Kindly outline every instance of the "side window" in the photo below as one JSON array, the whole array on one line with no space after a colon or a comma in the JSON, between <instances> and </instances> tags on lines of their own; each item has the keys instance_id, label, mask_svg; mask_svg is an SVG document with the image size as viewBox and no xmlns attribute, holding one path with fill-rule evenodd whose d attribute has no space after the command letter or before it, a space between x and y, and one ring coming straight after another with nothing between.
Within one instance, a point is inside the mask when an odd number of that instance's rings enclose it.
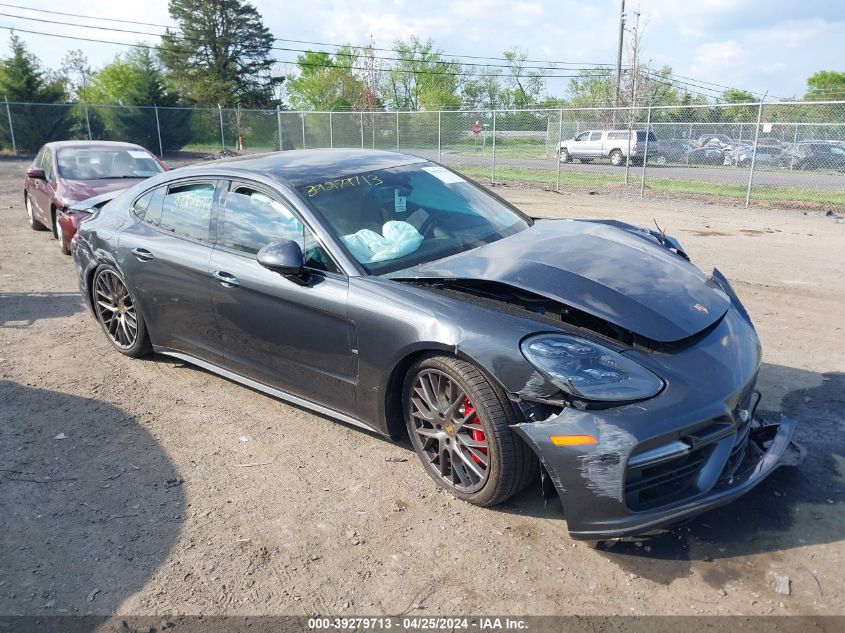
<instances>
[{"instance_id":1,"label":"side window","mask_svg":"<svg viewBox=\"0 0 845 633\"><path fill-rule=\"evenodd\" d=\"M171 232L175 235L203 241L209 241L209 228L213 204L215 184L211 182L177 185L169 187L163 201L159 225L163 229Z\"/></svg>"},{"instance_id":2,"label":"side window","mask_svg":"<svg viewBox=\"0 0 845 633\"><path fill-rule=\"evenodd\" d=\"M53 170L52 153L49 148L45 148L42 157L42 162L41 166L45 173L47 179L52 181L53 177Z\"/></svg>"},{"instance_id":3,"label":"side window","mask_svg":"<svg viewBox=\"0 0 845 633\"><path fill-rule=\"evenodd\" d=\"M590 140L592 141L601 140L602 134L601 130L596 132L592 132L590 135Z\"/></svg>"},{"instance_id":4,"label":"side window","mask_svg":"<svg viewBox=\"0 0 845 633\"><path fill-rule=\"evenodd\" d=\"M238 186L227 194L220 242L221 246L253 255L268 243L283 239L288 239L297 242L303 250L307 266L314 269L338 273L338 268L325 252L308 229L304 227L287 207L261 191L245 186Z\"/></svg>"},{"instance_id":5,"label":"side window","mask_svg":"<svg viewBox=\"0 0 845 633\"><path fill-rule=\"evenodd\" d=\"M156 190L154 190L145 194L134 202L132 209L136 216L143 220L150 205L150 203Z\"/></svg>"},{"instance_id":6,"label":"side window","mask_svg":"<svg viewBox=\"0 0 845 633\"><path fill-rule=\"evenodd\" d=\"M589 132L583 132L575 137L574 141L585 141L587 140L589 136Z\"/></svg>"}]
</instances>

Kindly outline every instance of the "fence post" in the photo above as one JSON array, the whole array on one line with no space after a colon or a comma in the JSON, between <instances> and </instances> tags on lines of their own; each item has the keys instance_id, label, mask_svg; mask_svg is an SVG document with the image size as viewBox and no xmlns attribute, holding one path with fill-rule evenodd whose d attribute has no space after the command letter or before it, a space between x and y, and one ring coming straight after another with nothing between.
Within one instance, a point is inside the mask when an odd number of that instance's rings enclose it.
<instances>
[{"instance_id":1,"label":"fence post","mask_svg":"<svg viewBox=\"0 0 845 633\"><path fill-rule=\"evenodd\" d=\"M221 142L222 151L225 151L225 144L224 125L223 121L222 108L218 102L219 120L220 124Z\"/></svg>"},{"instance_id":2,"label":"fence post","mask_svg":"<svg viewBox=\"0 0 845 633\"><path fill-rule=\"evenodd\" d=\"M646 170L646 166L648 158L649 144L649 139L651 120L651 105L649 105L647 109L647 122L645 134L645 149L642 168L640 188L640 197L644 198L644 187Z\"/></svg>"},{"instance_id":3,"label":"fence post","mask_svg":"<svg viewBox=\"0 0 845 633\"><path fill-rule=\"evenodd\" d=\"M154 104L155 118L156 122L158 142L160 151L159 157L163 159L163 146L162 144L161 133L159 115L158 111L157 104Z\"/></svg>"},{"instance_id":4,"label":"fence post","mask_svg":"<svg viewBox=\"0 0 845 633\"><path fill-rule=\"evenodd\" d=\"M329 115L329 122L330 144L330 148L333 148L333 124L332 113L330 110Z\"/></svg>"},{"instance_id":5,"label":"fence post","mask_svg":"<svg viewBox=\"0 0 845 633\"><path fill-rule=\"evenodd\" d=\"M441 126L442 110L438 110L438 122L437 145L437 162L440 163L441 161L441 147L442 143L441 136Z\"/></svg>"},{"instance_id":6,"label":"fence post","mask_svg":"<svg viewBox=\"0 0 845 633\"><path fill-rule=\"evenodd\" d=\"M797 143L797 138L798 126L797 122L794 126L793 144L791 150L790 167L790 171L793 170L795 154L795 146Z\"/></svg>"},{"instance_id":7,"label":"fence post","mask_svg":"<svg viewBox=\"0 0 845 633\"><path fill-rule=\"evenodd\" d=\"M16 142L15 140L9 104L8 100L6 96L4 96L6 107L7 114L9 125L10 136L13 149L13 155L17 156Z\"/></svg>"},{"instance_id":8,"label":"fence post","mask_svg":"<svg viewBox=\"0 0 845 633\"><path fill-rule=\"evenodd\" d=\"M492 129L492 162L491 181L491 185L495 183L496 154L496 111L494 108L493 112Z\"/></svg>"},{"instance_id":9,"label":"fence post","mask_svg":"<svg viewBox=\"0 0 845 633\"><path fill-rule=\"evenodd\" d=\"M396 146L397 152L400 151L400 136L399 138L400 130L399 112L397 109L396 116Z\"/></svg>"},{"instance_id":10,"label":"fence post","mask_svg":"<svg viewBox=\"0 0 845 633\"><path fill-rule=\"evenodd\" d=\"M560 148L562 140L562 107L559 111L559 130L558 141L555 153L554 154L556 161L557 165L556 186L556 191L560 192L560 175L561 171Z\"/></svg>"},{"instance_id":11,"label":"fence post","mask_svg":"<svg viewBox=\"0 0 845 633\"><path fill-rule=\"evenodd\" d=\"M304 112L300 112L301 121L302 135L302 149L306 149L306 136L305 119Z\"/></svg>"},{"instance_id":12,"label":"fence post","mask_svg":"<svg viewBox=\"0 0 845 633\"><path fill-rule=\"evenodd\" d=\"M283 151L283 145L282 134L283 130L281 116L281 112L280 105L277 105L276 109L277 119L277 129L279 145L279 151Z\"/></svg>"},{"instance_id":13,"label":"fence post","mask_svg":"<svg viewBox=\"0 0 845 633\"><path fill-rule=\"evenodd\" d=\"M365 148L364 147L364 124L363 126L364 118L364 114L365 113L361 112L360 117L360 129L361 145L361 149Z\"/></svg>"},{"instance_id":14,"label":"fence post","mask_svg":"<svg viewBox=\"0 0 845 633\"><path fill-rule=\"evenodd\" d=\"M87 103L84 103L84 109L86 121L86 123L88 135L89 140L92 140L92 136L90 122L89 113Z\"/></svg>"},{"instance_id":15,"label":"fence post","mask_svg":"<svg viewBox=\"0 0 845 633\"><path fill-rule=\"evenodd\" d=\"M757 122L755 127L754 140L750 170L746 197L745 208L748 208L750 204L754 172L755 168L756 156L759 135L759 131L761 123L763 106L763 101L759 102Z\"/></svg>"}]
</instances>

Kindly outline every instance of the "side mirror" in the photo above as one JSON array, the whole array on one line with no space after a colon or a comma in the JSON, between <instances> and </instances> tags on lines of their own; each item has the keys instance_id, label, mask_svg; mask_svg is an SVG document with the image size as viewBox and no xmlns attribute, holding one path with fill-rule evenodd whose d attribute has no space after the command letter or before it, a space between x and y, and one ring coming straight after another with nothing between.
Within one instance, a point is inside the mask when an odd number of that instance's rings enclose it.
<instances>
[{"instance_id":1,"label":"side mirror","mask_svg":"<svg viewBox=\"0 0 845 633\"><path fill-rule=\"evenodd\" d=\"M257 262L262 266L285 277L290 280L301 285L307 284L309 280L309 275L305 268L303 254L299 245L291 240L280 240L266 245L256 254Z\"/></svg>"},{"instance_id":2,"label":"side mirror","mask_svg":"<svg viewBox=\"0 0 845 633\"><path fill-rule=\"evenodd\" d=\"M38 167L31 167L26 170L26 177L33 179L44 180L46 181L46 175L43 169Z\"/></svg>"}]
</instances>

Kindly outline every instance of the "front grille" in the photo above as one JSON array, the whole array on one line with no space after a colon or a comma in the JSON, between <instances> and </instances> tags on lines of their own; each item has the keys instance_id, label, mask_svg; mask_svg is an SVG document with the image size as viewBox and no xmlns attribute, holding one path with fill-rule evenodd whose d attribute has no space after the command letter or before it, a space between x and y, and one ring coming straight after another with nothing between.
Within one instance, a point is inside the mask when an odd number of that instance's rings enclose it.
<instances>
[{"instance_id":1,"label":"front grille","mask_svg":"<svg viewBox=\"0 0 845 633\"><path fill-rule=\"evenodd\" d=\"M713 445L711 444L655 464L631 465L627 468L625 491L627 506L634 511L644 510L669 503L695 492L694 488L700 471L712 453Z\"/></svg>"},{"instance_id":2,"label":"front grille","mask_svg":"<svg viewBox=\"0 0 845 633\"><path fill-rule=\"evenodd\" d=\"M651 466L628 468L625 491L627 505L633 510L642 510L668 503L683 496L693 484L699 472L709 456L711 450L698 450L656 465Z\"/></svg>"}]
</instances>

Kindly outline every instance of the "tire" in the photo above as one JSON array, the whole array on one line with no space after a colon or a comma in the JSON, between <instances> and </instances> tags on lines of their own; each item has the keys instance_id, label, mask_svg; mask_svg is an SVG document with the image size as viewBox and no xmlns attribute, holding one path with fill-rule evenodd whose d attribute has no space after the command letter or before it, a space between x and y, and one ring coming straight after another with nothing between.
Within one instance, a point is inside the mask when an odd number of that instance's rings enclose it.
<instances>
[{"instance_id":1,"label":"tire","mask_svg":"<svg viewBox=\"0 0 845 633\"><path fill-rule=\"evenodd\" d=\"M116 269L108 265L104 265L98 268L93 278L91 292L95 315L111 345L121 353L136 358L147 354L152 350L145 323L132 295L122 277Z\"/></svg>"},{"instance_id":2,"label":"tire","mask_svg":"<svg viewBox=\"0 0 845 633\"><path fill-rule=\"evenodd\" d=\"M515 412L505 394L470 363L447 355L433 355L421 359L410 368L404 384L403 401L407 428L412 444L426 471L436 483L460 499L479 506L490 506L503 502L526 487L539 474L539 462L530 447L509 427L517 421ZM426 396L426 382L430 396Z\"/></svg>"},{"instance_id":3,"label":"tire","mask_svg":"<svg viewBox=\"0 0 845 633\"><path fill-rule=\"evenodd\" d=\"M24 192L24 197L25 207L30 227L34 230L41 231L46 230L46 227L41 224L34 216L32 200L28 193Z\"/></svg>"},{"instance_id":4,"label":"tire","mask_svg":"<svg viewBox=\"0 0 845 633\"><path fill-rule=\"evenodd\" d=\"M571 155L569 153L565 148L561 148L559 154L560 154L559 159L559 163L568 163L572 161Z\"/></svg>"},{"instance_id":5,"label":"tire","mask_svg":"<svg viewBox=\"0 0 845 633\"><path fill-rule=\"evenodd\" d=\"M70 250L65 246L63 232L61 226L58 221L59 216L57 211L53 211L53 234L57 241L59 247L62 253L66 255L70 255Z\"/></svg>"},{"instance_id":6,"label":"tire","mask_svg":"<svg viewBox=\"0 0 845 633\"><path fill-rule=\"evenodd\" d=\"M615 149L610 152L609 156L610 162L614 166L622 166L624 163L624 157L622 153L619 149Z\"/></svg>"}]
</instances>

